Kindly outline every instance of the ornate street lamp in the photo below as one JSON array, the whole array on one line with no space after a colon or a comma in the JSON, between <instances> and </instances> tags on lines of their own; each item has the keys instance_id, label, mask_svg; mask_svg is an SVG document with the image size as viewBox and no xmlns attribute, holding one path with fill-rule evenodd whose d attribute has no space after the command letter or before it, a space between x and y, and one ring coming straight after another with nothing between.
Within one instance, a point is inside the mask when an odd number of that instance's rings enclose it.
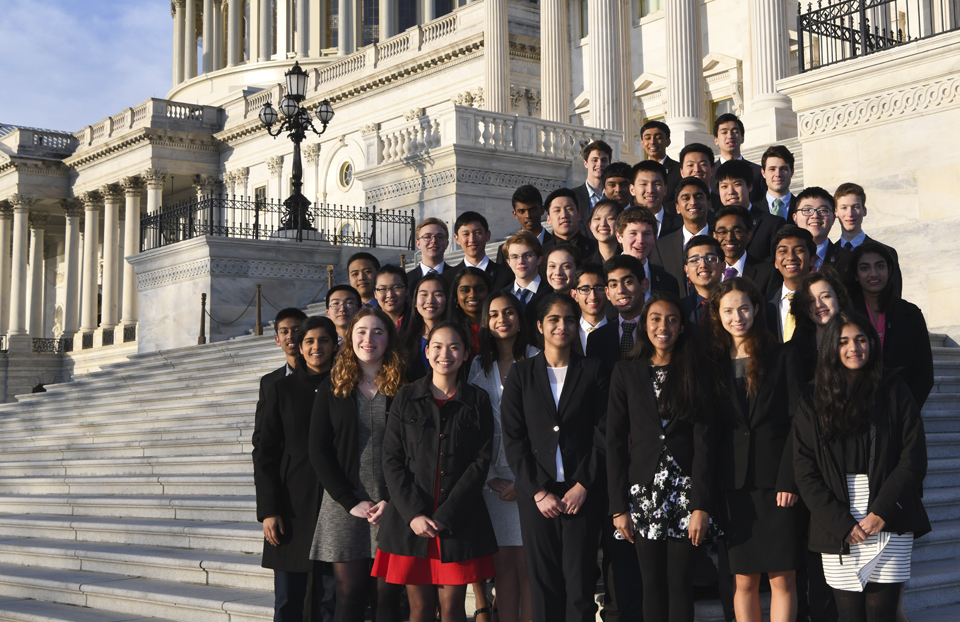
<instances>
[{"instance_id":1,"label":"ornate street lamp","mask_svg":"<svg viewBox=\"0 0 960 622\"><path fill-rule=\"evenodd\" d=\"M270 102L265 103L259 114L259 118L271 136L276 137L285 131L294 144L294 157L292 171L293 194L284 201L285 214L281 221L281 230L297 230L297 241L302 241L302 230L314 230L309 215L309 207L311 203L301 192L302 185L301 142L306 138L308 128L318 135L323 135L334 115L334 111L328 100L323 100L316 110L316 116L322 125L322 129L318 131L314 126L309 112L300 105L306 98L307 82L307 74L296 62L293 68L285 74L287 95L280 100L278 107L284 118L275 132L271 129L278 119L277 110L273 108Z\"/></svg>"}]
</instances>

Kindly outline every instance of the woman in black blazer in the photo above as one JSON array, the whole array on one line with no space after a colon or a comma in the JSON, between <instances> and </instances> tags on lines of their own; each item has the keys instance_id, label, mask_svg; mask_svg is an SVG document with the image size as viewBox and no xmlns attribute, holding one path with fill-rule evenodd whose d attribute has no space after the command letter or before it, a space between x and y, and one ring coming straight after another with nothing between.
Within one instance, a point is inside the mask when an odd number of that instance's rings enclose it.
<instances>
[{"instance_id":1,"label":"woman in black blazer","mask_svg":"<svg viewBox=\"0 0 960 622\"><path fill-rule=\"evenodd\" d=\"M297 364L294 373L266 386L263 414L259 422L259 434L255 435L252 454L253 458L258 520L262 522L265 540L262 559L262 567L274 569L276 590L275 612L276 620L302 620L309 572L315 568L309 554L320 505L322 490L309 461L307 441L311 412L318 387L328 377L332 360L337 348L337 331L332 321L324 317L310 317L301 325L297 337Z\"/></svg>"},{"instance_id":2,"label":"woman in black blazer","mask_svg":"<svg viewBox=\"0 0 960 622\"><path fill-rule=\"evenodd\" d=\"M878 333L885 366L899 370L919 407L922 408L934 384L934 370L932 352L924 316L917 306L897 296L898 289L892 271L896 263L887 247L876 242L866 242L855 249L848 265L848 284L854 303L854 308L868 318Z\"/></svg>"},{"instance_id":3,"label":"woman in black blazer","mask_svg":"<svg viewBox=\"0 0 960 622\"><path fill-rule=\"evenodd\" d=\"M404 362L391 318L378 308L362 308L354 318L348 330L349 337L340 349L331 376L319 388L314 402L309 434L310 460L324 489L324 498L314 532L310 558L332 563L336 580L336 622L362 622L367 604L371 560L375 555L378 527L388 506L389 495L383 475L382 446L390 403L403 383ZM400 589L381 580L377 586L377 621L398 622Z\"/></svg>"},{"instance_id":4,"label":"woman in black blazer","mask_svg":"<svg viewBox=\"0 0 960 622\"><path fill-rule=\"evenodd\" d=\"M507 376L501 400L501 421L504 447L514 475L521 526L521 533L531 587L534 622L593 621L597 609L594 602L595 572L601 525L606 507L605 484L605 427L608 382L599 360L585 359L572 352L572 341L579 338L579 308L570 296L551 293L540 302L538 328L544 338L544 351L534 357L516 363Z\"/></svg>"},{"instance_id":5,"label":"woman in black blazer","mask_svg":"<svg viewBox=\"0 0 960 622\"><path fill-rule=\"evenodd\" d=\"M759 592L761 573L769 573L772 622L794 622L797 605L795 573L800 564L800 524L802 517L795 505L798 499L793 473L791 435L792 421L803 379L802 361L793 344L777 344L765 328L764 299L757 286L745 278L734 278L722 283L710 296L710 351L719 365L715 380L716 401L720 409L717 420L718 442L718 473L721 491L720 516L725 538L722 546L729 562L729 570L735 577L734 606L738 622L760 622Z\"/></svg>"},{"instance_id":6,"label":"woman in black blazer","mask_svg":"<svg viewBox=\"0 0 960 622\"><path fill-rule=\"evenodd\" d=\"M830 319L842 310L852 310L852 303L846 288L837 272L831 266L823 266L820 270L805 277L797 288L790 305L790 313L796 318L796 328L790 341L798 350L802 360L804 372L804 382L813 381L817 360L817 355L826 326Z\"/></svg>"},{"instance_id":7,"label":"woman in black blazer","mask_svg":"<svg viewBox=\"0 0 960 622\"><path fill-rule=\"evenodd\" d=\"M696 549L710 535L714 502L715 436L712 432L713 406L709 399L709 383L676 293L654 291L639 316L638 340L629 358L616 364L611 378L606 430L609 509L618 533L635 544L643 578L643 618L650 622L694 621L693 585Z\"/></svg>"},{"instance_id":8,"label":"woman in black blazer","mask_svg":"<svg viewBox=\"0 0 960 622\"><path fill-rule=\"evenodd\" d=\"M918 406L901 376L884 369L879 354L879 337L869 320L855 313L842 312L829 322L821 347L815 383L804 392L797 415L794 444L794 461L797 485L811 515L809 550L821 553L827 581L833 589L841 619L892 622L897 619L897 605L903 584L908 580L913 540L931 530L919 493L926 471L927 459L923 426Z\"/></svg>"},{"instance_id":9,"label":"woman in black blazer","mask_svg":"<svg viewBox=\"0 0 960 622\"><path fill-rule=\"evenodd\" d=\"M383 465L391 500L384 516L373 574L392 584L407 584L411 622L434 622L438 601L444 622L466 622L464 603L467 586L494 576L492 556L497 550L496 538L482 495L493 447L493 419L490 400L485 392L457 379L467 353L468 336L460 325L445 320L431 331L427 348L432 373L399 391L390 411L383 451Z\"/></svg>"},{"instance_id":10,"label":"woman in black blazer","mask_svg":"<svg viewBox=\"0 0 960 622\"><path fill-rule=\"evenodd\" d=\"M406 380L411 383L425 376L430 367L426 359L427 336L434 326L444 319L447 306L446 284L439 273L431 273L419 280L412 298L412 305L407 325L402 328L401 343L407 355L407 363Z\"/></svg>"}]
</instances>

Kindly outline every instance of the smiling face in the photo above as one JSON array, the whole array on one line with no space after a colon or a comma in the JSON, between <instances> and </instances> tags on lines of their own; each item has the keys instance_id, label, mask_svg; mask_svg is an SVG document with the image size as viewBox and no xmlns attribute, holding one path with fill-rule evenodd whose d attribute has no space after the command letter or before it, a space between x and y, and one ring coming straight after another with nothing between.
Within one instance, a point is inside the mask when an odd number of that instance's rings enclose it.
<instances>
[{"instance_id":1,"label":"smiling face","mask_svg":"<svg viewBox=\"0 0 960 622\"><path fill-rule=\"evenodd\" d=\"M690 152L685 155L681 167L681 177L696 177L708 183L709 183L713 168L713 157L704 153L696 152Z\"/></svg>"},{"instance_id":2,"label":"smiling face","mask_svg":"<svg viewBox=\"0 0 960 622\"><path fill-rule=\"evenodd\" d=\"M445 327L432 332L426 350L426 356L434 374L448 378L456 376L465 358L466 348L457 332L451 328Z\"/></svg>"},{"instance_id":3,"label":"smiling face","mask_svg":"<svg viewBox=\"0 0 960 622\"><path fill-rule=\"evenodd\" d=\"M418 284L415 304L418 311L424 319L433 322L437 322L441 320L446 310L446 295L441 281L432 278L431 280Z\"/></svg>"},{"instance_id":4,"label":"smiling face","mask_svg":"<svg viewBox=\"0 0 960 622\"><path fill-rule=\"evenodd\" d=\"M596 239L602 243L616 243L616 238L615 228L617 216L614 212L614 208L608 205L595 210L590 221L590 229Z\"/></svg>"},{"instance_id":5,"label":"smiling face","mask_svg":"<svg viewBox=\"0 0 960 622\"><path fill-rule=\"evenodd\" d=\"M416 247L421 250L423 264L424 263L429 266L436 266L442 261L449 242L447 235L439 225L427 225L422 227L417 234Z\"/></svg>"},{"instance_id":6,"label":"smiling face","mask_svg":"<svg viewBox=\"0 0 960 622\"><path fill-rule=\"evenodd\" d=\"M721 200L722 205L738 205L750 209L750 203L749 197L752 187L746 180L738 178L733 178L718 181L718 194Z\"/></svg>"},{"instance_id":7,"label":"smiling face","mask_svg":"<svg viewBox=\"0 0 960 622\"><path fill-rule=\"evenodd\" d=\"M363 301L368 301L374 297L374 280L377 269L373 262L363 259L359 259L350 263L348 267L348 277L351 286L358 291Z\"/></svg>"},{"instance_id":8,"label":"smiling face","mask_svg":"<svg viewBox=\"0 0 960 622\"><path fill-rule=\"evenodd\" d=\"M338 330L342 332L347 329L350 323L359 310L360 306L354 294L346 290L340 290L331 294L329 303L326 312L326 316L333 321Z\"/></svg>"},{"instance_id":9,"label":"smiling face","mask_svg":"<svg viewBox=\"0 0 960 622\"><path fill-rule=\"evenodd\" d=\"M656 242L656 230L651 224L642 223L630 223L626 225L623 231L616 234L618 242L622 245L623 253L631 255L643 262L652 251Z\"/></svg>"},{"instance_id":10,"label":"smiling face","mask_svg":"<svg viewBox=\"0 0 960 622\"><path fill-rule=\"evenodd\" d=\"M630 320L638 316L641 310L649 284L644 275L636 275L626 268L619 268L607 274L606 291L607 299L615 306L619 314L625 319Z\"/></svg>"},{"instance_id":11,"label":"smiling face","mask_svg":"<svg viewBox=\"0 0 960 622\"><path fill-rule=\"evenodd\" d=\"M570 346L579 333L576 316L571 305L560 303L555 303L548 310L543 320L538 322L538 329L543 335L545 343L555 348L560 349Z\"/></svg>"},{"instance_id":12,"label":"smiling face","mask_svg":"<svg viewBox=\"0 0 960 622\"><path fill-rule=\"evenodd\" d=\"M657 301L652 304L647 312L646 325L646 334L661 357L668 357L672 351L680 334L683 329L679 309L671 303L664 301Z\"/></svg>"},{"instance_id":13,"label":"smiling face","mask_svg":"<svg viewBox=\"0 0 960 622\"><path fill-rule=\"evenodd\" d=\"M812 284L809 289L811 300L810 306L808 310L808 315L815 325L820 326L825 326L834 315L840 311L840 307L839 300L832 286L825 280L821 280Z\"/></svg>"},{"instance_id":14,"label":"smiling face","mask_svg":"<svg viewBox=\"0 0 960 622\"><path fill-rule=\"evenodd\" d=\"M562 292L568 292L571 286L573 276L576 269L576 263L574 257L566 251L561 250L550 253L547 258L546 274L548 282L555 291Z\"/></svg>"},{"instance_id":15,"label":"smiling face","mask_svg":"<svg viewBox=\"0 0 960 622\"><path fill-rule=\"evenodd\" d=\"M480 320L480 316L483 304L488 295L488 289L486 284L481 277L471 274L466 274L459 279L456 292L459 306L466 314L471 319L471 323L478 324Z\"/></svg>"},{"instance_id":16,"label":"smiling face","mask_svg":"<svg viewBox=\"0 0 960 622\"><path fill-rule=\"evenodd\" d=\"M690 281L698 290L711 291L721 282L723 271L723 259L717 255L715 248L708 245L704 245L690 248L686 255L687 261L684 265L684 271ZM700 259L693 263L689 262L695 258Z\"/></svg>"},{"instance_id":17,"label":"smiling face","mask_svg":"<svg viewBox=\"0 0 960 622\"><path fill-rule=\"evenodd\" d=\"M486 253L485 248L491 237L491 233L479 222L463 223L454 237L456 241L463 249L465 256L473 261L475 264L482 260Z\"/></svg>"},{"instance_id":18,"label":"smiling face","mask_svg":"<svg viewBox=\"0 0 960 622\"><path fill-rule=\"evenodd\" d=\"M649 128L642 133L641 138L641 145L648 158L659 162L663 160L666 155L666 149L671 143L665 132L661 129L655 128Z\"/></svg>"},{"instance_id":19,"label":"smiling face","mask_svg":"<svg viewBox=\"0 0 960 622\"><path fill-rule=\"evenodd\" d=\"M707 194L699 187L691 184L677 188L677 210L686 225L695 227L698 232L706 223L708 204Z\"/></svg>"},{"instance_id":20,"label":"smiling face","mask_svg":"<svg viewBox=\"0 0 960 622\"><path fill-rule=\"evenodd\" d=\"M740 157L740 147L743 143L744 138L739 126L735 121L729 121L719 125L717 129L717 134L714 138L714 142L720 150L725 160L736 159Z\"/></svg>"},{"instance_id":21,"label":"smiling face","mask_svg":"<svg viewBox=\"0 0 960 622\"><path fill-rule=\"evenodd\" d=\"M376 298L382 310L392 317L399 317L403 312L405 308L405 300L406 288L401 277L397 274L383 273L378 276L376 280L376 288L375 290Z\"/></svg>"},{"instance_id":22,"label":"smiling face","mask_svg":"<svg viewBox=\"0 0 960 622\"><path fill-rule=\"evenodd\" d=\"M800 228L809 230L818 246L825 241L836 219L836 215L828 201L821 197L809 197L800 201L796 211L793 216L795 222ZM803 211L809 211L809 214L804 214Z\"/></svg>"},{"instance_id":23,"label":"smiling face","mask_svg":"<svg viewBox=\"0 0 960 622\"><path fill-rule=\"evenodd\" d=\"M859 327L854 324L847 324L842 329L839 346L839 357L842 365L848 370L853 371L857 371L866 366L869 360L870 352L870 345L869 338Z\"/></svg>"},{"instance_id":24,"label":"smiling face","mask_svg":"<svg viewBox=\"0 0 960 622\"><path fill-rule=\"evenodd\" d=\"M785 282L792 283L797 283L809 272L812 261L811 255L805 241L796 237L787 237L778 242L774 254L774 264L780 273Z\"/></svg>"},{"instance_id":25,"label":"smiling face","mask_svg":"<svg viewBox=\"0 0 960 622\"><path fill-rule=\"evenodd\" d=\"M359 362L375 365L380 363L385 355L388 343L388 332L381 320L374 315L368 315L359 319L354 326L351 337L354 352Z\"/></svg>"},{"instance_id":26,"label":"smiling face","mask_svg":"<svg viewBox=\"0 0 960 622\"><path fill-rule=\"evenodd\" d=\"M637 172L632 184L629 187L630 194L633 196L636 205L648 208L654 213L658 213L661 208L663 200L666 194L666 185L659 173L641 170Z\"/></svg>"},{"instance_id":27,"label":"smiling face","mask_svg":"<svg viewBox=\"0 0 960 622\"><path fill-rule=\"evenodd\" d=\"M487 322L487 326L493 336L499 339L509 339L516 336L519 332L521 324L520 318L516 309L506 296L500 296L491 302Z\"/></svg>"},{"instance_id":28,"label":"smiling face","mask_svg":"<svg viewBox=\"0 0 960 622\"><path fill-rule=\"evenodd\" d=\"M571 197L561 196L554 199L547 208L548 210L547 220L553 227L553 231L554 235L562 239L567 240L575 236L578 231L579 223L579 215L575 200Z\"/></svg>"},{"instance_id":29,"label":"smiling face","mask_svg":"<svg viewBox=\"0 0 960 622\"><path fill-rule=\"evenodd\" d=\"M626 207L630 202L630 182L628 178L611 176L604 181L603 193L605 197L618 202L621 206Z\"/></svg>"},{"instance_id":30,"label":"smiling face","mask_svg":"<svg viewBox=\"0 0 960 622\"><path fill-rule=\"evenodd\" d=\"M301 323L301 321L295 318L287 318L277 324L276 329L275 341L287 356L294 356L296 352L296 336L297 330Z\"/></svg>"},{"instance_id":31,"label":"smiling face","mask_svg":"<svg viewBox=\"0 0 960 622\"><path fill-rule=\"evenodd\" d=\"M869 294L878 295L883 291L887 284L889 279L889 267L883 257L876 253L865 253L861 258L858 264L856 276L858 282L864 292Z\"/></svg>"},{"instance_id":32,"label":"smiling face","mask_svg":"<svg viewBox=\"0 0 960 622\"><path fill-rule=\"evenodd\" d=\"M737 262L745 251L746 246L752 239L752 232L739 216L727 215L717 220L713 232L713 237L720 242L727 263L731 265Z\"/></svg>"},{"instance_id":33,"label":"smiling face","mask_svg":"<svg viewBox=\"0 0 960 622\"><path fill-rule=\"evenodd\" d=\"M315 328L306 333L300 346L300 352L310 370L316 373L324 372L330 369L332 357L336 349L336 340L322 328Z\"/></svg>"},{"instance_id":34,"label":"smiling face","mask_svg":"<svg viewBox=\"0 0 960 622\"><path fill-rule=\"evenodd\" d=\"M543 206L517 202L514 207L512 213L517 220L522 230L537 235L542 228L541 221L543 214Z\"/></svg>"},{"instance_id":35,"label":"smiling face","mask_svg":"<svg viewBox=\"0 0 960 622\"><path fill-rule=\"evenodd\" d=\"M745 338L753 325L756 315L759 311L758 307L751 302L746 292L734 290L729 292L720 299L719 310L721 325L734 339Z\"/></svg>"},{"instance_id":36,"label":"smiling face","mask_svg":"<svg viewBox=\"0 0 960 622\"><path fill-rule=\"evenodd\" d=\"M571 290L572 295L580 307L582 315L594 324L603 313L607 303L606 287L600 275L586 273L581 275L577 288Z\"/></svg>"},{"instance_id":37,"label":"smiling face","mask_svg":"<svg viewBox=\"0 0 960 622\"><path fill-rule=\"evenodd\" d=\"M593 150L588 155L584 163L587 173L588 179L593 187L597 187L600 183L603 172L610 163L610 157L605 153L599 150Z\"/></svg>"},{"instance_id":38,"label":"smiling face","mask_svg":"<svg viewBox=\"0 0 960 622\"><path fill-rule=\"evenodd\" d=\"M771 156L766 159L765 165L761 172L768 188L779 195L786 194L789 190L794 171L786 161L777 157Z\"/></svg>"},{"instance_id":39,"label":"smiling face","mask_svg":"<svg viewBox=\"0 0 960 622\"><path fill-rule=\"evenodd\" d=\"M515 243L505 249L507 257L508 264L518 280L526 282L535 279L539 266L542 261L542 257L537 255L535 250L531 247L521 244Z\"/></svg>"},{"instance_id":40,"label":"smiling face","mask_svg":"<svg viewBox=\"0 0 960 622\"><path fill-rule=\"evenodd\" d=\"M840 197L836 199L836 216L840 223L843 230L854 237L860 233L862 228L862 222L867 213L867 209L857 194L852 193Z\"/></svg>"}]
</instances>

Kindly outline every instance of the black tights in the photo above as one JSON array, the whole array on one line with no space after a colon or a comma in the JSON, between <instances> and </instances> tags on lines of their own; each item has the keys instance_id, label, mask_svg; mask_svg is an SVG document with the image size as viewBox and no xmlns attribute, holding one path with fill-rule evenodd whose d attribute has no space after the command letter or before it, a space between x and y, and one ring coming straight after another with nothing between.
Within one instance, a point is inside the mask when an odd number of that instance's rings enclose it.
<instances>
[{"instance_id":1,"label":"black tights","mask_svg":"<svg viewBox=\"0 0 960 622\"><path fill-rule=\"evenodd\" d=\"M370 559L333 563L336 587L336 609L334 618L335 622L364 622L371 581L370 572ZM376 622L400 622L399 602L403 586L386 583L383 578L378 578L376 585L376 609L375 618Z\"/></svg>"},{"instance_id":2,"label":"black tights","mask_svg":"<svg viewBox=\"0 0 960 622\"><path fill-rule=\"evenodd\" d=\"M635 541L641 571L643 591L643 619L647 622L694 622L694 602L692 589L697 548L687 539L668 538L663 541L645 539L637 533Z\"/></svg>"},{"instance_id":3,"label":"black tights","mask_svg":"<svg viewBox=\"0 0 960 622\"><path fill-rule=\"evenodd\" d=\"M898 604L903 583L866 583L863 593L836 589L833 590L839 616L839 622L895 622L897 618Z\"/></svg>"}]
</instances>

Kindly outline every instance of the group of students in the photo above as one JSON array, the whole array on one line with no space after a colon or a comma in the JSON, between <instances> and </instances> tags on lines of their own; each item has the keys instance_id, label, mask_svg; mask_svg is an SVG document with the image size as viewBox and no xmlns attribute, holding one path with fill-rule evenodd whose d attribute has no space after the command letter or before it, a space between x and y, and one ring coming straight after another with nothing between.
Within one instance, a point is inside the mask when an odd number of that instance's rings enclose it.
<instances>
[{"instance_id":1,"label":"group of students","mask_svg":"<svg viewBox=\"0 0 960 622\"><path fill-rule=\"evenodd\" d=\"M463 212L453 226L464 262L446 265L449 230L441 219L425 219L415 230L422 261L410 271L360 252L348 260L349 283L328 290L326 318L284 309L274 324L288 364L262 378L253 440L257 509L265 534L263 565L275 569L276 620L362 621L371 605L377 622L400 620L404 592L411 622L466 620L464 601L469 585L477 596L477 622L593 620L598 574L604 578L604 611L620 620L693 621L695 576L716 543L720 597L727 620L760 621L762 578L770 581L770 620L901 620L902 588L909 576L912 541L931 530L921 499L927 458L920 410L933 386L933 362L923 314L903 298L897 253L862 233L867 200L861 186L843 183L833 195L816 186L791 195L793 156L782 146L768 148L759 167L738 157L744 131L737 117L723 115L715 126L720 165L706 145L686 145L676 163L665 156L670 128L651 122L640 131L649 159L632 166L610 161L610 147L598 141L583 148L587 184L542 195L532 185L516 189L511 207L521 229L503 242L494 261L485 255L491 232L482 214ZM495 576L496 602L487 604L484 582ZM836 219L843 229L839 243L827 238Z\"/></svg>"}]
</instances>

